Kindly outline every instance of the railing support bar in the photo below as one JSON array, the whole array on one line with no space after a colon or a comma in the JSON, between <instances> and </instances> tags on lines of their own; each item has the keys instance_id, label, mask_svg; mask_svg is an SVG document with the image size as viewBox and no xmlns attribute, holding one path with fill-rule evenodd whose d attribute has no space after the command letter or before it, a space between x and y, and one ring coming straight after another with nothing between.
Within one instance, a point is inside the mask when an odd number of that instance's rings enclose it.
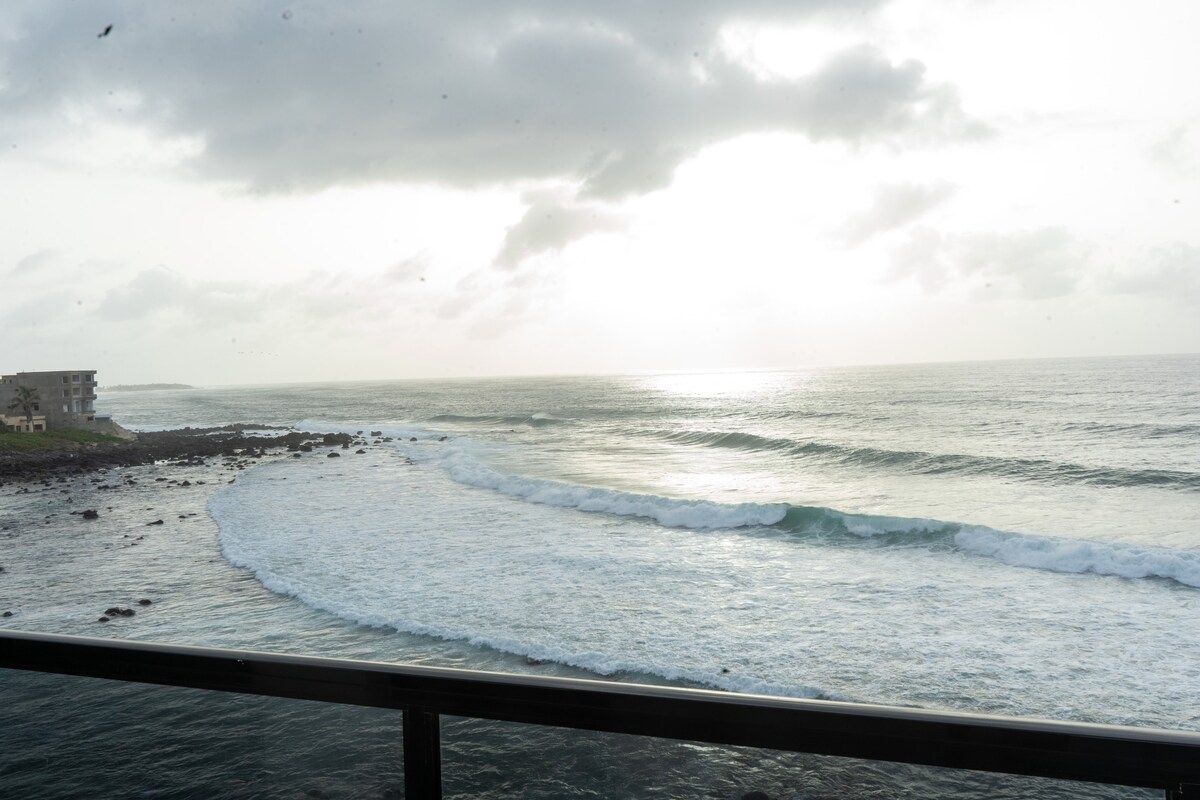
<instances>
[{"instance_id":1,"label":"railing support bar","mask_svg":"<svg viewBox=\"0 0 1200 800\"><path fill-rule=\"evenodd\" d=\"M407 707L402 710L403 721L405 800L442 800L440 747L440 723L438 714L426 708Z\"/></svg>"}]
</instances>

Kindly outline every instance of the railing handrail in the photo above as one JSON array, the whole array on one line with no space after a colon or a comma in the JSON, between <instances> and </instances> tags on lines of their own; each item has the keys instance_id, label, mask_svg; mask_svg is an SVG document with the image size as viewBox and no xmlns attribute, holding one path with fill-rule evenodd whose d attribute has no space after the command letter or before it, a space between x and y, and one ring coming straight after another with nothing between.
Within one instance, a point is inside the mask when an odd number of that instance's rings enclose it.
<instances>
[{"instance_id":1,"label":"railing handrail","mask_svg":"<svg viewBox=\"0 0 1200 800\"><path fill-rule=\"evenodd\" d=\"M710 690L489 672L5 630L0 630L0 668L27 670L401 710L772 749L1178 791L1180 786L1200 783L1200 733L733 693Z\"/></svg>"}]
</instances>

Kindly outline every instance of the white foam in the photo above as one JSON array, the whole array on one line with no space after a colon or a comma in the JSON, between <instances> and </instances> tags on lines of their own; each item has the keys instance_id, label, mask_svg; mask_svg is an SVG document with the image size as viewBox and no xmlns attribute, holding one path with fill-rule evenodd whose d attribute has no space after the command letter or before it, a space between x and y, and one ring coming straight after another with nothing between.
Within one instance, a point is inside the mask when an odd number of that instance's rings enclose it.
<instances>
[{"instance_id":1,"label":"white foam","mask_svg":"<svg viewBox=\"0 0 1200 800\"><path fill-rule=\"evenodd\" d=\"M1107 543L1006 533L980 527L970 527L959 531L954 538L955 544L964 551L993 558L1010 565L1067 573L1090 573L1128 578L1168 578L1193 587L1200 587L1200 553L1117 543Z\"/></svg>"},{"instance_id":2,"label":"white foam","mask_svg":"<svg viewBox=\"0 0 1200 800\"><path fill-rule=\"evenodd\" d=\"M652 519L665 526L695 529L723 529L776 524L783 519L789 507L785 504L758 504L754 503L726 504L709 501L677 499L577 485L556 481L503 474L481 463L460 446L447 449L442 462L448 474L459 483L492 490L537 504L578 509L582 511Z\"/></svg>"}]
</instances>

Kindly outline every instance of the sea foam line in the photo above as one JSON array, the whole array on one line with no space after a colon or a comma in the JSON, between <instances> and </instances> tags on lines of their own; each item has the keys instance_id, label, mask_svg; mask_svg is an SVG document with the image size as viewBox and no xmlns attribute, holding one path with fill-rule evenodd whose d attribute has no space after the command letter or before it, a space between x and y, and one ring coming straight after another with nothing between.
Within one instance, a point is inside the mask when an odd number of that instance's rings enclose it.
<instances>
[{"instance_id":1,"label":"sea foam line","mask_svg":"<svg viewBox=\"0 0 1200 800\"><path fill-rule=\"evenodd\" d=\"M545 505L573 508L583 511L653 519L664 526L695 529L725 529L752 526L773 525L783 520L790 506L784 503L766 504L747 503L727 504L701 500L684 500L637 493L591 487L500 473L457 449L449 449L442 461L448 474L459 483L496 491L506 495Z\"/></svg>"},{"instance_id":2,"label":"sea foam line","mask_svg":"<svg viewBox=\"0 0 1200 800\"><path fill-rule=\"evenodd\" d=\"M650 518L665 526L706 530L767 526L794 534L844 536L852 540L898 538L900 547L922 543L947 547L1014 566L1068 574L1086 573L1131 579L1163 578L1200 589L1200 553L1119 543L1069 539L1001 531L987 527L931 519L845 513L830 508L772 503L727 504L701 500L686 500L591 487L501 473L479 462L458 447L447 450L442 462L449 475L458 482L535 503L624 516Z\"/></svg>"}]
</instances>

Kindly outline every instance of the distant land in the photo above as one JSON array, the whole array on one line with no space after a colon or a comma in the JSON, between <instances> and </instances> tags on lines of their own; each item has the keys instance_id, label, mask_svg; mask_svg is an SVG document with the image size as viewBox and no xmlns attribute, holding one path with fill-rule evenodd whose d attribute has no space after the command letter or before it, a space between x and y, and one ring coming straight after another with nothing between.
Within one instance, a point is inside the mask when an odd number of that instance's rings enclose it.
<instances>
[{"instance_id":1,"label":"distant land","mask_svg":"<svg viewBox=\"0 0 1200 800\"><path fill-rule=\"evenodd\" d=\"M145 384L112 385L100 387L105 391L130 391L153 390L188 389L194 389L195 387L187 384L175 383L150 383Z\"/></svg>"}]
</instances>

